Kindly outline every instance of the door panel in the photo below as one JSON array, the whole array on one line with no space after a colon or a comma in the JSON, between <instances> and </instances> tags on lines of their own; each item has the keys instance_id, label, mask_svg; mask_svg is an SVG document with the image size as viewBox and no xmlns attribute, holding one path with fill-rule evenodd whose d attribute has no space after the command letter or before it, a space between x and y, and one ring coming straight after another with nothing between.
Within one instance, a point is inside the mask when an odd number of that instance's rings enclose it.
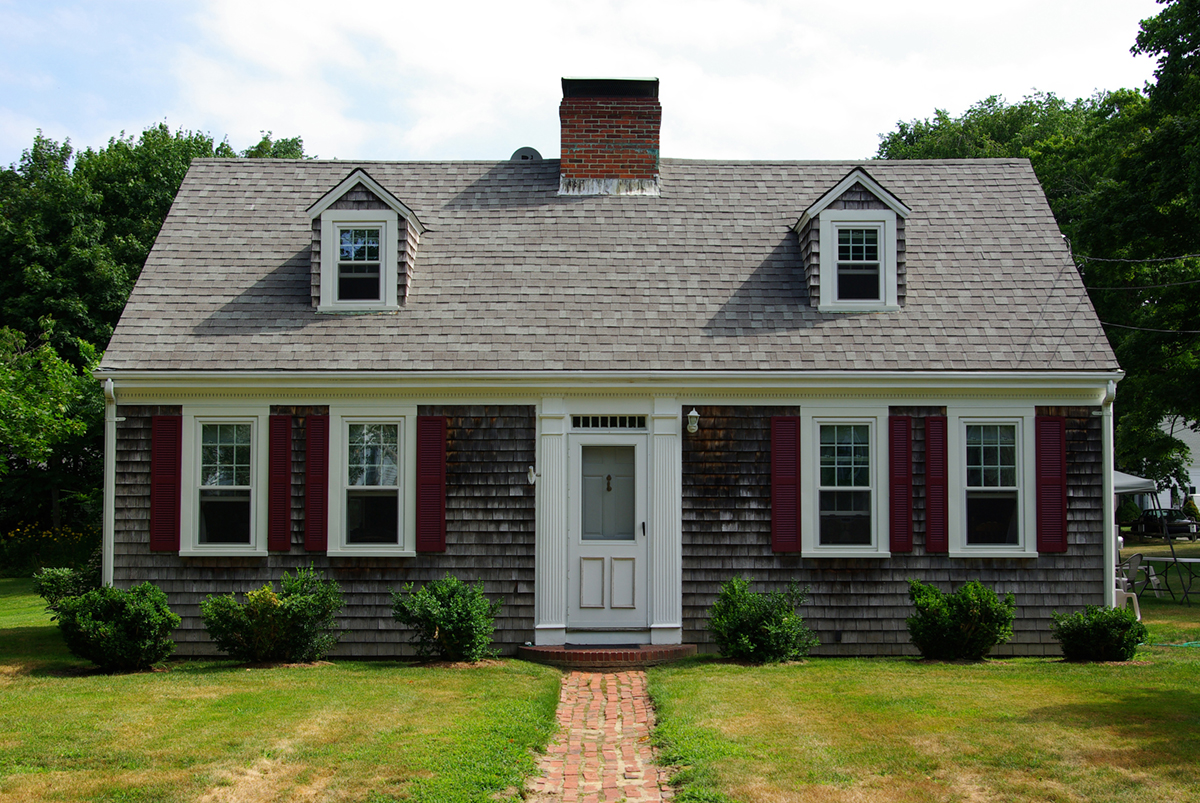
<instances>
[{"instance_id":1,"label":"door panel","mask_svg":"<svg viewBox=\"0 0 1200 803\"><path fill-rule=\"evenodd\" d=\"M636 585L635 580L636 558L612 557L611 562L611 608L636 608Z\"/></svg>"},{"instance_id":2,"label":"door panel","mask_svg":"<svg viewBox=\"0 0 1200 803\"><path fill-rule=\"evenodd\" d=\"M603 594L604 586L604 567L605 559L601 557L584 557L580 559L581 576L580 591L580 608L604 608Z\"/></svg>"}]
</instances>

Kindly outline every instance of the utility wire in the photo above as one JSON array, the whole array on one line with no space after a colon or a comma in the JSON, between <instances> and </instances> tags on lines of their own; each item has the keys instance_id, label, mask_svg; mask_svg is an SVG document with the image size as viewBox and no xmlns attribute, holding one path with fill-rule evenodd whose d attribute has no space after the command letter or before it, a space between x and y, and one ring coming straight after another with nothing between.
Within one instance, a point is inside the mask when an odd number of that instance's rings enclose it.
<instances>
[{"instance_id":1,"label":"utility wire","mask_svg":"<svg viewBox=\"0 0 1200 803\"><path fill-rule=\"evenodd\" d=\"M1072 254L1077 260L1089 261L1122 263L1142 263L1178 261L1200 257L1199 253L1195 253L1172 257L1138 259L1120 258L1103 258Z\"/></svg>"},{"instance_id":2,"label":"utility wire","mask_svg":"<svg viewBox=\"0 0 1200 803\"><path fill-rule=\"evenodd\" d=\"M1200 334L1200 330L1184 330L1160 329L1132 326L1101 321L1101 325L1131 330L1155 333L1176 334Z\"/></svg>"},{"instance_id":3,"label":"utility wire","mask_svg":"<svg viewBox=\"0 0 1200 803\"><path fill-rule=\"evenodd\" d=\"M1191 285L1200 284L1200 279L1171 283L1140 285L1118 286L1109 286L1107 287L1086 285L1086 289L1093 290L1107 291L1112 290L1136 290L1166 288Z\"/></svg>"}]
</instances>

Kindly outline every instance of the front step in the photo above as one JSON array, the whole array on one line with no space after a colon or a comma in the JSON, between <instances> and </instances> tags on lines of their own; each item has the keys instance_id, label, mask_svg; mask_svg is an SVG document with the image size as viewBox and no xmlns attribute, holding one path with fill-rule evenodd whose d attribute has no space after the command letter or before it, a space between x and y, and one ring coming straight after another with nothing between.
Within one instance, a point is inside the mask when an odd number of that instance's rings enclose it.
<instances>
[{"instance_id":1,"label":"front step","mask_svg":"<svg viewBox=\"0 0 1200 803\"><path fill-rule=\"evenodd\" d=\"M693 644L671 645L579 645L523 646L518 648L517 657L525 660L568 669L592 670L629 669L668 663L697 654L697 646Z\"/></svg>"}]
</instances>

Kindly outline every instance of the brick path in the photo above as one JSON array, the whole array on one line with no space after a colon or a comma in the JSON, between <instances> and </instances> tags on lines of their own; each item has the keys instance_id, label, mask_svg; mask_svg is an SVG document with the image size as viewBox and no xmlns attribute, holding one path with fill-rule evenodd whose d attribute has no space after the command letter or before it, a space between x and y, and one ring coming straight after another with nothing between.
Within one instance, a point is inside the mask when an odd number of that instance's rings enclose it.
<instances>
[{"instance_id":1,"label":"brick path","mask_svg":"<svg viewBox=\"0 0 1200 803\"><path fill-rule=\"evenodd\" d=\"M672 797L666 770L655 765L649 735L654 723L654 715L646 689L646 674L640 670L615 672L572 672L564 676L557 713L561 730L539 762L541 777L530 780L529 787L533 801L561 801L565 803L613 803L617 801L665 801Z\"/></svg>"}]
</instances>

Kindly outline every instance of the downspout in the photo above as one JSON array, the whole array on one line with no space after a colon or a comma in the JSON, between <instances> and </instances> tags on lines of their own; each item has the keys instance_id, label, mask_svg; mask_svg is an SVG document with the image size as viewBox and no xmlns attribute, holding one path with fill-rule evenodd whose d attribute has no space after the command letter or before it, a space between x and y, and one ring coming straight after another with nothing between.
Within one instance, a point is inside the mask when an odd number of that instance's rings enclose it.
<instances>
[{"instance_id":1,"label":"downspout","mask_svg":"<svg viewBox=\"0 0 1200 803\"><path fill-rule=\"evenodd\" d=\"M105 403L105 432L102 555L102 585L112 586L114 577L115 539L115 474L116 418L116 400L114 384L112 378L106 378L103 384Z\"/></svg>"},{"instance_id":2,"label":"downspout","mask_svg":"<svg viewBox=\"0 0 1200 803\"><path fill-rule=\"evenodd\" d=\"M1116 602L1114 593L1116 582L1115 568L1118 561L1116 546L1117 535L1115 513L1115 496L1113 479L1114 463L1113 403L1116 391L1116 381L1109 380L1102 404L1103 499L1104 567L1104 605L1111 607Z\"/></svg>"}]
</instances>

